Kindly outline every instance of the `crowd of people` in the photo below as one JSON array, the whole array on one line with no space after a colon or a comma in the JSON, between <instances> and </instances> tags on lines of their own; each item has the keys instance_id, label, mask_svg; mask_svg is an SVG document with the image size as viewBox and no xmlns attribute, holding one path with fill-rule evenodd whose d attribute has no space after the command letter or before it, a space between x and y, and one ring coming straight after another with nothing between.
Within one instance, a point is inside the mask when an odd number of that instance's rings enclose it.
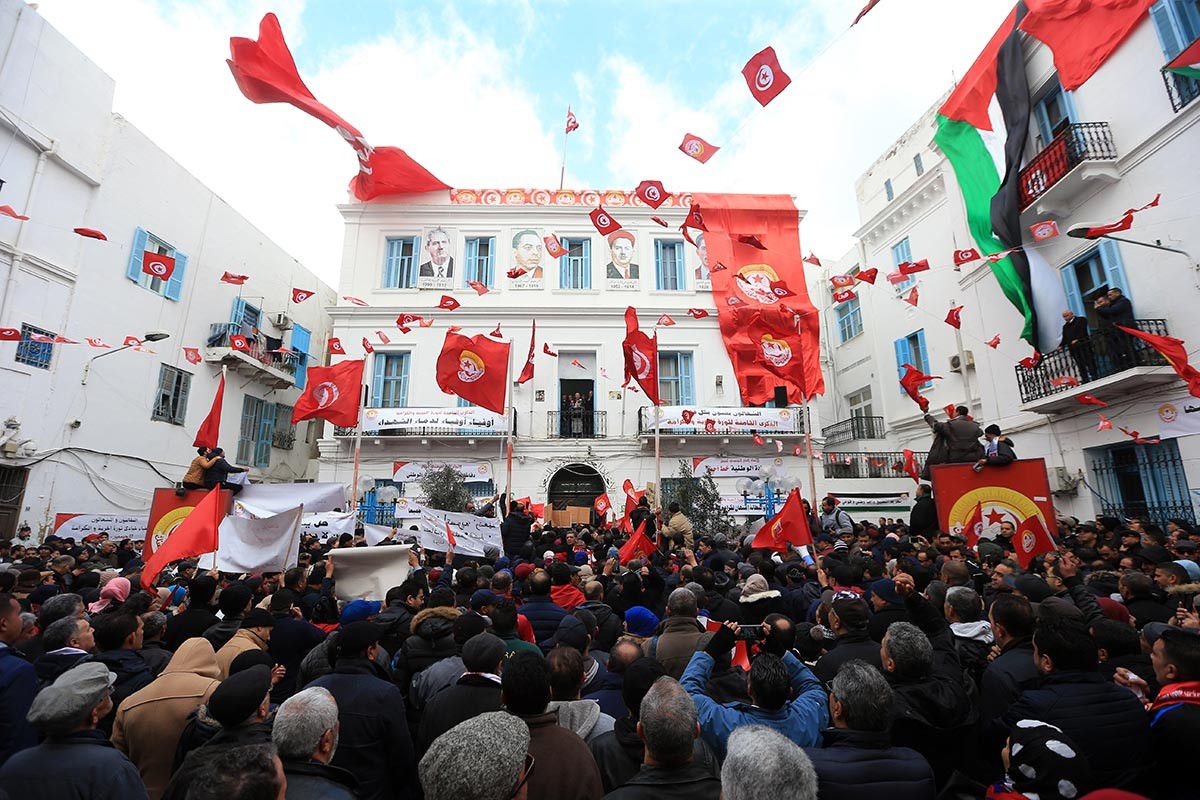
<instances>
[{"instance_id":1,"label":"crowd of people","mask_svg":"<svg viewBox=\"0 0 1200 800\"><path fill-rule=\"evenodd\" d=\"M1010 523L975 547L930 523L931 489L923 485L911 521L858 522L831 497L808 520L816 544L804 551L754 550L749 532L696 530L676 505L660 518L645 503L637 512L658 549L621 562L622 532L606 529L541 527L515 502L502 522L503 549L482 558L409 550L410 576L378 602L340 598L331 548L365 546L361 536L304 540L294 569L258 575L208 574L180 561L153 586L141 586L138 547L103 537L0 543L0 798L327 799L745 799L934 798L1196 798L1200 782L1187 754L1200 736L1199 534L1179 519L1161 529L1146 519L1058 519L1058 550L1021 568Z\"/></svg>"}]
</instances>

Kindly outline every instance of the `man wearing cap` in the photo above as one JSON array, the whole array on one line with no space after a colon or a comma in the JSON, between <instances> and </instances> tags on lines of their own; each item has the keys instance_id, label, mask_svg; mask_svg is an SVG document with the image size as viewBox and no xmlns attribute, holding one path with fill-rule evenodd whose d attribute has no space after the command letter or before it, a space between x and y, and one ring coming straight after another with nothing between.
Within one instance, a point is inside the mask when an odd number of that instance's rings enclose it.
<instances>
[{"instance_id":1,"label":"man wearing cap","mask_svg":"<svg viewBox=\"0 0 1200 800\"><path fill-rule=\"evenodd\" d=\"M440 658L422 671L412 680L408 695L409 709L422 713L428 701L444 689L452 685L466 670L462 655L465 644L475 636L486 631L488 627L488 619L472 610L461 615L454 621L452 633L453 650L445 656Z\"/></svg>"},{"instance_id":2,"label":"man wearing cap","mask_svg":"<svg viewBox=\"0 0 1200 800\"><path fill-rule=\"evenodd\" d=\"M881 642L889 626L895 622L910 622L910 615L897 591L895 580L885 578L872 583L865 597L871 606L872 615L868 628L869 635L875 642Z\"/></svg>"},{"instance_id":3,"label":"man wearing cap","mask_svg":"<svg viewBox=\"0 0 1200 800\"><path fill-rule=\"evenodd\" d=\"M494 634L483 632L475 635L463 645L462 660L465 672L454 683L433 696L422 715L417 744L418 753L423 755L436 738L460 723L485 712L501 710L501 667L505 654L505 643Z\"/></svg>"},{"instance_id":4,"label":"man wearing cap","mask_svg":"<svg viewBox=\"0 0 1200 800\"><path fill-rule=\"evenodd\" d=\"M868 633L869 613L867 603L850 592L839 592L834 595L829 612L829 628L836 636L832 648L816 662L812 670L824 684L828 685L843 664L855 659L862 660L882 672L879 643L873 640Z\"/></svg>"},{"instance_id":5,"label":"man wearing cap","mask_svg":"<svg viewBox=\"0 0 1200 800\"><path fill-rule=\"evenodd\" d=\"M506 712L497 711L483 714L459 724L436 739L419 763L420 778L426 800L501 800L507 798L523 800L538 763L530 754L531 737L528 726L520 719ZM543 763L539 770L549 772L561 769L561 764ZM530 791L527 797L535 798Z\"/></svg>"},{"instance_id":6,"label":"man wearing cap","mask_svg":"<svg viewBox=\"0 0 1200 800\"><path fill-rule=\"evenodd\" d=\"M46 737L42 743L10 757L0 769L0 786L12 797L52 799L66 797L129 799L146 798L147 794L137 770L129 760L114 748L96 727L114 709L110 691L117 677L101 664L90 662L71 668L39 694L29 710L28 721Z\"/></svg>"},{"instance_id":7,"label":"man wearing cap","mask_svg":"<svg viewBox=\"0 0 1200 800\"><path fill-rule=\"evenodd\" d=\"M340 731L338 748L330 763L352 773L359 780L361 800L389 800L415 796L415 760L412 740L406 723L406 707L400 689L388 679L388 675L375 661L379 648L380 629L378 625L365 619L346 625L339 633L332 673L316 679L311 685L327 689L337 702Z\"/></svg>"},{"instance_id":8,"label":"man wearing cap","mask_svg":"<svg viewBox=\"0 0 1200 800\"><path fill-rule=\"evenodd\" d=\"M610 249L610 261L606 266L606 278L613 280L639 280L639 265L632 262L635 250L635 239L633 234L625 230L619 230L610 234L607 239Z\"/></svg>"},{"instance_id":9,"label":"man wearing cap","mask_svg":"<svg viewBox=\"0 0 1200 800\"><path fill-rule=\"evenodd\" d=\"M231 663L241 653L252 650L267 651L275 621L269 612L260 608L254 608L241 620L241 627L229 641L215 653L222 680L228 677Z\"/></svg>"},{"instance_id":10,"label":"man wearing cap","mask_svg":"<svg viewBox=\"0 0 1200 800\"><path fill-rule=\"evenodd\" d=\"M267 650L275 663L281 665L285 670L284 677L272 687L272 703L280 704L296 691L296 683L300 665L306 655L326 639L325 632L303 619L298 604L298 597L291 589L281 588L272 593L269 608L275 624L270 632Z\"/></svg>"},{"instance_id":11,"label":"man wearing cap","mask_svg":"<svg viewBox=\"0 0 1200 800\"><path fill-rule=\"evenodd\" d=\"M189 788L199 772L221 754L240 747L271 743L271 726L266 723L270 709L271 669L264 665L256 665L228 676L212 693L206 705L207 713L220 725L220 729L204 744L188 753L180 767L174 772L162 796L162 800L186 800Z\"/></svg>"}]
</instances>

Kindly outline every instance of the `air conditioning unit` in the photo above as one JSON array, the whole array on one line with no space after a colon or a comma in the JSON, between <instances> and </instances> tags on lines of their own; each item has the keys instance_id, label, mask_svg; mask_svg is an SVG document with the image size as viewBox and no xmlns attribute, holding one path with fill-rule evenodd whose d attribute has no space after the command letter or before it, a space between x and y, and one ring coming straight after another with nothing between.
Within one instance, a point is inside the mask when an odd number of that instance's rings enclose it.
<instances>
[{"instance_id":1,"label":"air conditioning unit","mask_svg":"<svg viewBox=\"0 0 1200 800\"><path fill-rule=\"evenodd\" d=\"M292 326L292 320L286 313L281 312L272 314L270 318L273 324L278 330L282 331L290 329Z\"/></svg>"},{"instance_id":2,"label":"air conditioning unit","mask_svg":"<svg viewBox=\"0 0 1200 800\"><path fill-rule=\"evenodd\" d=\"M973 355L973 351L964 351L962 356L955 354L950 357L949 362L950 371L955 372L961 372L964 358L968 368L975 368L975 361Z\"/></svg>"}]
</instances>

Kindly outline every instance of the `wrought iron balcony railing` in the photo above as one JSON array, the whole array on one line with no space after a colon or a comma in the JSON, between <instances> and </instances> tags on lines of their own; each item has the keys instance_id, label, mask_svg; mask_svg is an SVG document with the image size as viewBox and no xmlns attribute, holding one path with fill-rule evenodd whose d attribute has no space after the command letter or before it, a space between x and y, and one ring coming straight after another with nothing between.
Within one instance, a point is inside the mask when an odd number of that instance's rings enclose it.
<instances>
[{"instance_id":1,"label":"wrought iron balcony railing","mask_svg":"<svg viewBox=\"0 0 1200 800\"><path fill-rule=\"evenodd\" d=\"M548 411L548 438L606 438L607 433L606 429L607 421L605 411Z\"/></svg>"},{"instance_id":2,"label":"wrought iron balcony railing","mask_svg":"<svg viewBox=\"0 0 1200 800\"><path fill-rule=\"evenodd\" d=\"M1076 386L1111 376L1136 367L1155 366L1168 366L1168 362L1157 351L1141 340L1111 328L1093 334L1082 344L1066 347L1044 354L1038 366L1030 369L1017 365L1014 370L1022 402L1026 403L1070 390ZM1135 320L1134 326L1139 330L1156 335L1168 335L1166 320L1160 319Z\"/></svg>"},{"instance_id":3,"label":"wrought iron balcony railing","mask_svg":"<svg viewBox=\"0 0 1200 800\"><path fill-rule=\"evenodd\" d=\"M1161 71L1163 79L1173 111L1177 113L1200 96L1200 81L1193 78L1168 71L1164 66Z\"/></svg>"},{"instance_id":4,"label":"wrought iron balcony railing","mask_svg":"<svg viewBox=\"0 0 1200 800\"><path fill-rule=\"evenodd\" d=\"M1030 161L1020 174L1020 203L1023 210L1048 191L1077 166L1086 161L1111 161L1118 157L1109 126L1107 122L1071 123Z\"/></svg>"},{"instance_id":5,"label":"wrought iron balcony railing","mask_svg":"<svg viewBox=\"0 0 1200 800\"><path fill-rule=\"evenodd\" d=\"M878 478L906 478L903 452L892 451L860 453L836 452L825 451L822 459L825 478L857 479ZM919 451L914 454L918 471L924 469L927 454Z\"/></svg>"},{"instance_id":6,"label":"wrought iron balcony railing","mask_svg":"<svg viewBox=\"0 0 1200 800\"><path fill-rule=\"evenodd\" d=\"M294 375L299 363L300 355L295 353L279 353L271 349L264 336L260 334L247 336L247 349L238 351L262 364L290 375ZM231 336L243 334L242 326L235 323L212 323L210 327L210 332L206 345L211 348L222 347L232 349Z\"/></svg>"},{"instance_id":7,"label":"wrought iron balcony railing","mask_svg":"<svg viewBox=\"0 0 1200 800\"><path fill-rule=\"evenodd\" d=\"M827 445L831 445L856 440L879 439L885 436L884 418L875 416L860 416L841 421L821 429Z\"/></svg>"}]
</instances>

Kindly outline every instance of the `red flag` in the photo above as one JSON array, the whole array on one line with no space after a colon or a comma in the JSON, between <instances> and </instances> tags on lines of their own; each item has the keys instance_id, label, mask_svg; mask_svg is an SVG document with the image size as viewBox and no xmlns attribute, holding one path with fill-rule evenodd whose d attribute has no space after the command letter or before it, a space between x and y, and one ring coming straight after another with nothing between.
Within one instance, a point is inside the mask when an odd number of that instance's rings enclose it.
<instances>
[{"instance_id":1,"label":"red flag","mask_svg":"<svg viewBox=\"0 0 1200 800\"><path fill-rule=\"evenodd\" d=\"M124 339L123 344L124 347L138 347L143 343L136 337L127 335Z\"/></svg>"},{"instance_id":2,"label":"red flag","mask_svg":"<svg viewBox=\"0 0 1200 800\"><path fill-rule=\"evenodd\" d=\"M885 274L887 275L885 276L890 284L897 285L906 281L906 277L897 271L896 271Z\"/></svg>"},{"instance_id":3,"label":"red flag","mask_svg":"<svg viewBox=\"0 0 1200 800\"><path fill-rule=\"evenodd\" d=\"M424 318L421 316L410 312L406 312L398 317L396 321L396 325L401 328L410 326L414 323L418 323Z\"/></svg>"},{"instance_id":4,"label":"red flag","mask_svg":"<svg viewBox=\"0 0 1200 800\"><path fill-rule=\"evenodd\" d=\"M169 280L175 269L176 260L172 257L146 251L144 251L142 261L142 273L150 275L165 280Z\"/></svg>"},{"instance_id":5,"label":"red flag","mask_svg":"<svg viewBox=\"0 0 1200 800\"><path fill-rule=\"evenodd\" d=\"M742 329L751 349L755 363L771 375L782 380L795 387L805 398L811 395L813 377L808 370L802 337L793 324L784 319L755 311Z\"/></svg>"},{"instance_id":6,"label":"red flag","mask_svg":"<svg viewBox=\"0 0 1200 800\"><path fill-rule=\"evenodd\" d=\"M517 380L518 385L530 381L534 376L534 367L536 328L536 319L532 324L531 337L527 360Z\"/></svg>"},{"instance_id":7,"label":"red flag","mask_svg":"<svg viewBox=\"0 0 1200 800\"><path fill-rule=\"evenodd\" d=\"M168 535L165 541L154 549L142 568L140 584L151 591L157 578L165 566L177 561L217 551L219 546L219 526L225 515L225 505L219 485L210 491Z\"/></svg>"},{"instance_id":8,"label":"red flag","mask_svg":"<svg viewBox=\"0 0 1200 800\"><path fill-rule=\"evenodd\" d=\"M447 541L450 548L454 548L457 547L457 542L450 525L448 519L445 522Z\"/></svg>"},{"instance_id":9,"label":"red flag","mask_svg":"<svg viewBox=\"0 0 1200 800\"><path fill-rule=\"evenodd\" d=\"M376 333L380 340L382 344L390 344L390 340L388 336L383 332L381 330L377 330Z\"/></svg>"},{"instance_id":10,"label":"red flag","mask_svg":"<svg viewBox=\"0 0 1200 800\"><path fill-rule=\"evenodd\" d=\"M935 379L940 379L940 376L933 376L925 374L910 364L906 363L902 366L906 373L900 378L900 383L907 395L917 403L922 412L927 412L929 400L919 394L919 389L922 384Z\"/></svg>"},{"instance_id":11,"label":"red flag","mask_svg":"<svg viewBox=\"0 0 1200 800\"><path fill-rule=\"evenodd\" d=\"M234 285L243 285L249 278L249 276L232 273L225 271L219 280L222 282Z\"/></svg>"},{"instance_id":12,"label":"red flag","mask_svg":"<svg viewBox=\"0 0 1200 800\"><path fill-rule=\"evenodd\" d=\"M373 348L367 337L364 336L362 339L362 346L364 351L368 354L370 354L374 352Z\"/></svg>"},{"instance_id":13,"label":"red flag","mask_svg":"<svg viewBox=\"0 0 1200 800\"><path fill-rule=\"evenodd\" d=\"M816 266L821 267L822 264L819 258L814 254L810 252L810 254L802 259L803 262Z\"/></svg>"},{"instance_id":14,"label":"red flag","mask_svg":"<svg viewBox=\"0 0 1200 800\"><path fill-rule=\"evenodd\" d=\"M803 455L803 448L799 445L794 445L792 451L792 455L795 457L799 457Z\"/></svg>"},{"instance_id":15,"label":"red flag","mask_svg":"<svg viewBox=\"0 0 1200 800\"><path fill-rule=\"evenodd\" d=\"M229 343L231 348L238 351L247 352L250 350L248 340L246 336L238 334L234 334L229 336Z\"/></svg>"},{"instance_id":16,"label":"red flag","mask_svg":"<svg viewBox=\"0 0 1200 800\"><path fill-rule=\"evenodd\" d=\"M1056 222L1052 220L1035 223L1029 227L1035 243L1057 237L1060 233Z\"/></svg>"},{"instance_id":17,"label":"red flag","mask_svg":"<svg viewBox=\"0 0 1200 800\"><path fill-rule=\"evenodd\" d=\"M1128 209L1117 222L1089 228L1085 232L1086 238L1094 238L1126 230L1131 227L1136 213L1157 206L1162 194L1158 194L1151 202L1141 207Z\"/></svg>"},{"instance_id":18,"label":"red flag","mask_svg":"<svg viewBox=\"0 0 1200 800\"><path fill-rule=\"evenodd\" d=\"M676 324L672 318L666 314L662 314L656 324L656 326L661 326L666 327L673 326Z\"/></svg>"},{"instance_id":19,"label":"red flag","mask_svg":"<svg viewBox=\"0 0 1200 800\"><path fill-rule=\"evenodd\" d=\"M756 433L752 437L753 443L757 446L763 446L765 443L764 437Z\"/></svg>"},{"instance_id":20,"label":"red flag","mask_svg":"<svg viewBox=\"0 0 1200 800\"><path fill-rule=\"evenodd\" d=\"M298 288L292 288L292 303L297 304L301 303L312 297L315 293L311 291Z\"/></svg>"},{"instance_id":21,"label":"red flag","mask_svg":"<svg viewBox=\"0 0 1200 800\"><path fill-rule=\"evenodd\" d=\"M0 214L7 216L20 221L25 221L31 219L28 216L22 215L17 212L9 205L0 205Z\"/></svg>"},{"instance_id":22,"label":"red flag","mask_svg":"<svg viewBox=\"0 0 1200 800\"><path fill-rule=\"evenodd\" d=\"M476 281L467 281L468 286L476 291L478 295L482 296L490 291L488 287L483 283Z\"/></svg>"},{"instance_id":23,"label":"red flag","mask_svg":"<svg viewBox=\"0 0 1200 800\"><path fill-rule=\"evenodd\" d=\"M309 367L307 371L307 384L302 394L297 400L293 408L292 424L315 417L327 420L336 426L345 427L354 427L358 424L362 390L362 379L365 360L344 360L330 367Z\"/></svg>"},{"instance_id":24,"label":"red flag","mask_svg":"<svg viewBox=\"0 0 1200 800\"><path fill-rule=\"evenodd\" d=\"M956 415L956 407L954 403L950 403L943 407L943 410L949 419L953 419Z\"/></svg>"},{"instance_id":25,"label":"red flag","mask_svg":"<svg viewBox=\"0 0 1200 800\"><path fill-rule=\"evenodd\" d=\"M831 276L829 279L834 290L842 290L851 288L854 285L855 281L854 277L846 274Z\"/></svg>"},{"instance_id":26,"label":"red flag","mask_svg":"<svg viewBox=\"0 0 1200 800\"><path fill-rule=\"evenodd\" d=\"M598 207L590 212L589 216L594 226L599 233L606 236L621 229L621 225L614 219L602 207Z\"/></svg>"},{"instance_id":27,"label":"red flag","mask_svg":"<svg viewBox=\"0 0 1200 800\"><path fill-rule=\"evenodd\" d=\"M274 14L267 13L260 23L258 41L234 36L230 41L231 58L227 61L240 92L253 103L287 103L312 116L337 131L357 153L360 170L350 184L356 198L364 202L383 195L426 192L450 188L397 147L373 148L356 128L317 100L303 83Z\"/></svg>"},{"instance_id":28,"label":"red flag","mask_svg":"<svg viewBox=\"0 0 1200 800\"><path fill-rule=\"evenodd\" d=\"M788 543L795 546L812 545L813 541L800 495L799 490L793 490L777 514L760 529L752 543L753 548L768 548L781 552L786 552Z\"/></svg>"},{"instance_id":29,"label":"red flag","mask_svg":"<svg viewBox=\"0 0 1200 800\"><path fill-rule=\"evenodd\" d=\"M559 258L568 255L569 251L563 247L558 237L554 234L550 234L543 238L547 253L552 257Z\"/></svg>"},{"instance_id":30,"label":"red flag","mask_svg":"<svg viewBox=\"0 0 1200 800\"><path fill-rule=\"evenodd\" d=\"M210 410L198 429L192 447L202 447L213 448L218 445L222 411L223 397L225 386L225 376L222 372Z\"/></svg>"},{"instance_id":31,"label":"red flag","mask_svg":"<svg viewBox=\"0 0 1200 800\"><path fill-rule=\"evenodd\" d=\"M1018 527L1013 542L1016 559L1022 568L1026 569L1037 554L1055 552L1056 546L1040 516L1036 512L1032 516L1022 521Z\"/></svg>"},{"instance_id":32,"label":"red flag","mask_svg":"<svg viewBox=\"0 0 1200 800\"><path fill-rule=\"evenodd\" d=\"M1143 438L1139 431L1126 429L1128 428L1118 426L1118 430L1132 439L1138 444L1160 444L1160 439L1158 437Z\"/></svg>"},{"instance_id":33,"label":"red flag","mask_svg":"<svg viewBox=\"0 0 1200 800\"><path fill-rule=\"evenodd\" d=\"M574 366L580 369L586 369L585 365L577 359L573 359L570 363L571 366Z\"/></svg>"},{"instance_id":34,"label":"red flag","mask_svg":"<svg viewBox=\"0 0 1200 800\"><path fill-rule=\"evenodd\" d=\"M858 14L852 23L851 27L858 24L859 21L877 5L880 0L868 0L867 4Z\"/></svg>"},{"instance_id":35,"label":"red flag","mask_svg":"<svg viewBox=\"0 0 1200 800\"><path fill-rule=\"evenodd\" d=\"M999 346L1001 339L1000 335L995 335L992 339L988 340L985 344L993 349L995 349Z\"/></svg>"},{"instance_id":36,"label":"red flag","mask_svg":"<svg viewBox=\"0 0 1200 800\"><path fill-rule=\"evenodd\" d=\"M911 477L916 483L920 484L920 475L916 465L915 452L909 448L903 451L904 462L903 460L903 471Z\"/></svg>"},{"instance_id":37,"label":"red flag","mask_svg":"<svg viewBox=\"0 0 1200 800\"><path fill-rule=\"evenodd\" d=\"M627 332L622 344L624 359L624 384L628 385L634 379L654 405L660 403L658 389L658 362L657 339L647 335L639 329L636 309L630 305L625 312L626 328Z\"/></svg>"},{"instance_id":38,"label":"red flag","mask_svg":"<svg viewBox=\"0 0 1200 800\"><path fill-rule=\"evenodd\" d=\"M961 312L965 306L955 306L950 309L945 320L947 324L957 329L961 329Z\"/></svg>"},{"instance_id":39,"label":"red flag","mask_svg":"<svg viewBox=\"0 0 1200 800\"><path fill-rule=\"evenodd\" d=\"M858 281L868 283L873 285L876 280L878 272L878 268L867 268L869 269L862 270L855 275Z\"/></svg>"},{"instance_id":40,"label":"red flag","mask_svg":"<svg viewBox=\"0 0 1200 800\"><path fill-rule=\"evenodd\" d=\"M452 325L447 328L447 333L458 333L463 330L460 326ZM404 332L406 333L409 331L405 330Z\"/></svg>"},{"instance_id":41,"label":"red flag","mask_svg":"<svg viewBox=\"0 0 1200 800\"><path fill-rule=\"evenodd\" d=\"M543 353L549 356L557 358L558 357L558 353L550 349L548 343L543 343Z\"/></svg>"},{"instance_id":42,"label":"red flag","mask_svg":"<svg viewBox=\"0 0 1200 800\"><path fill-rule=\"evenodd\" d=\"M338 337L332 337L328 339L327 348L330 354L334 354L345 355L346 353Z\"/></svg>"},{"instance_id":43,"label":"red flag","mask_svg":"<svg viewBox=\"0 0 1200 800\"><path fill-rule=\"evenodd\" d=\"M86 341L88 345L94 348L108 349L111 347L100 338L92 337L86 337ZM197 353L197 359L198 357L198 351Z\"/></svg>"},{"instance_id":44,"label":"red flag","mask_svg":"<svg viewBox=\"0 0 1200 800\"><path fill-rule=\"evenodd\" d=\"M746 640L736 640L731 662L733 666L741 667L747 674L751 668L749 653ZM706 631L712 633L719 631L723 624L706 616L700 617L704 622Z\"/></svg>"},{"instance_id":45,"label":"red flag","mask_svg":"<svg viewBox=\"0 0 1200 800\"><path fill-rule=\"evenodd\" d=\"M968 547L972 548L976 547L984 528L984 521L982 503L979 502L963 526L962 534L966 539Z\"/></svg>"},{"instance_id":46,"label":"red flag","mask_svg":"<svg viewBox=\"0 0 1200 800\"><path fill-rule=\"evenodd\" d=\"M752 96L762 106L766 106L791 84L791 78L782 70L773 47L768 46L751 58L743 67L742 72Z\"/></svg>"},{"instance_id":47,"label":"red flag","mask_svg":"<svg viewBox=\"0 0 1200 800\"><path fill-rule=\"evenodd\" d=\"M1200 371L1190 365L1185 344L1182 340L1174 337L1150 334L1136 329L1123 326L1116 326L1122 331L1147 343L1166 359L1177 374L1187 383L1190 394L1200 397Z\"/></svg>"},{"instance_id":48,"label":"red flag","mask_svg":"<svg viewBox=\"0 0 1200 800\"><path fill-rule=\"evenodd\" d=\"M924 271L928 271L930 267L927 259L922 259L915 262L906 262L902 263L898 266L898 270L901 275L907 276Z\"/></svg>"},{"instance_id":49,"label":"red flag","mask_svg":"<svg viewBox=\"0 0 1200 800\"><path fill-rule=\"evenodd\" d=\"M832 297L835 302L842 303L856 298L857 294L851 289L846 289L834 293Z\"/></svg>"},{"instance_id":50,"label":"red flag","mask_svg":"<svg viewBox=\"0 0 1200 800\"><path fill-rule=\"evenodd\" d=\"M579 125L576 117L571 110L569 106L568 109L565 126L565 134L568 134L578 129Z\"/></svg>"},{"instance_id":51,"label":"red flag","mask_svg":"<svg viewBox=\"0 0 1200 800\"><path fill-rule=\"evenodd\" d=\"M454 394L474 404L500 414L505 414L507 397L506 386L510 344L496 341L482 334L468 337L455 333L447 333L441 352L437 360L436 377L439 388L447 394Z\"/></svg>"},{"instance_id":52,"label":"red flag","mask_svg":"<svg viewBox=\"0 0 1200 800\"><path fill-rule=\"evenodd\" d=\"M982 257L976 248L967 248L967 249L954 250L953 259L956 267L978 260Z\"/></svg>"},{"instance_id":53,"label":"red flag","mask_svg":"<svg viewBox=\"0 0 1200 800\"><path fill-rule=\"evenodd\" d=\"M655 551L655 547L645 533L645 520L643 520L631 537L619 550L619 560L622 566L639 557L652 555Z\"/></svg>"},{"instance_id":54,"label":"red flag","mask_svg":"<svg viewBox=\"0 0 1200 800\"><path fill-rule=\"evenodd\" d=\"M1093 405L1101 407L1107 407L1108 404L1091 394L1081 394L1076 397L1076 400L1082 404Z\"/></svg>"},{"instance_id":55,"label":"red flag","mask_svg":"<svg viewBox=\"0 0 1200 800\"><path fill-rule=\"evenodd\" d=\"M679 147L682 152L701 163L706 163L720 148L707 142L703 139L690 133L686 133Z\"/></svg>"},{"instance_id":56,"label":"red flag","mask_svg":"<svg viewBox=\"0 0 1200 800\"><path fill-rule=\"evenodd\" d=\"M1022 359L1018 363L1026 369L1035 369L1040 363L1042 356L1036 349L1032 355Z\"/></svg>"},{"instance_id":57,"label":"red flag","mask_svg":"<svg viewBox=\"0 0 1200 800\"><path fill-rule=\"evenodd\" d=\"M665 228L671 226L666 220L661 217L657 216L651 216L650 219L657 224Z\"/></svg>"},{"instance_id":58,"label":"red flag","mask_svg":"<svg viewBox=\"0 0 1200 800\"><path fill-rule=\"evenodd\" d=\"M593 506L598 515L603 516L613 507L607 493L603 493L595 498Z\"/></svg>"},{"instance_id":59,"label":"red flag","mask_svg":"<svg viewBox=\"0 0 1200 800\"><path fill-rule=\"evenodd\" d=\"M637 187L635 191L636 196L653 209L657 209L664 203L667 198L667 193L660 181L643 180Z\"/></svg>"},{"instance_id":60,"label":"red flag","mask_svg":"<svg viewBox=\"0 0 1200 800\"><path fill-rule=\"evenodd\" d=\"M0 328L0 341L21 341L22 338L20 329L8 328Z\"/></svg>"},{"instance_id":61,"label":"red flag","mask_svg":"<svg viewBox=\"0 0 1200 800\"><path fill-rule=\"evenodd\" d=\"M708 228L706 226L700 204L694 202L689 205L689 212L681 226L685 228L695 228L707 232Z\"/></svg>"},{"instance_id":62,"label":"red flag","mask_svg":"<svg viewBox=\"0 0 1200 800\"><path fill-rule=\"evenodd\" d=\"M437 307L447 310L455 310L461 305L456 299L448 295L443 295L441 298Z\"/></svg>"},{"instance_id":63,"label":"red flag","mask_svg":"<svg viewBox=\"0 0 1200 800\"><path fill-rule=\"evenodd\" d=\"M182 347L186 361L192 364L198 364L202 360L198 348L192 347ZM108 345L102 345L106 347Z\"/></svg>"},{"instance_id":64,"label":"red flag","mask_svg":"<svg viewBox=\"0 0 1200 800\"><path fill-rule=\"evenodd\" d=\"M398 323L397 326L402 334L407 334L411 332L411 328ZM457 326L451 326L453 328ZM450 332L456 332L455 330ZM458 329L461 330L461 328Z\"/></svg>"},{"instance_id":65,"label":"red flag","mask_svg":"<svg viewBox=\"0 0 1200 800\"><path fill-rule=\"evenodd\" d=\"M687 314L698 320L708 317L709 313L707 310L698 308L688 308Z\"/></svg>"},{"instance_id":66,"label":"red flag","mask_svg":"<svg viewBox=\"0 0 1200 800\"><path fill-rule=\"evenodd\" d=\"M506 274L507 277L514 280L519 278L528 273L528 271L523 268L515 268L507 271Z\"/></svg>"},{"instance_id":67,"label":"red flag","mask_svg":"<svg viewBox=\"0 0 1200 800\"><path fill-rule=\"evenodd\" d=\"M1097 415L1100 421L1097 427L1097 433L1106 430L1111 430L1113 427L1113 423L1107 418L1102 415Z\"/></svg>"},{"instance_id":68,"label":"red flag","mask_svg":"<svg viewBox=\"0 0 1200 800\"><path fill-rule=\"evenodd\" d=\"M761 241L758 236L750 234L741 234L736 237L738 242L755 248L761 250L767 250L766 246Z\"/></svg>"},{"instance_id":69,"label":"red flag","mask_svg":"<svg viewBox=\"0 0 1200 800\"><path fill-rule=\"evenodd\" d=\"M105 234L98 230L84 227L78 227L73 229L73 232L83 237L106 241L108 240Z\"/></svg>"},{"instance_id":70,"label":"red flag","mask_svg":"<svg viewBox=\"0 0 1200 800\"><path fill-rule=\"evenodd\" d=\"M914 286L908 295L904 300L905 302L915 307L918 305L919 298L918 289Z\"/></svg>"},{"instance_id":71,"label":"red flag","mask_svg":"<svg viewBox=\"0 0 1200 800\"><path fill-rule=\"evenodd\" d=\"M1065 375L1049 379L1049 385L1056 388L1080 386L1079 380L1073 376Z\"/></svg>"},{"instance_id":72,"label":"red flag","mask_svg":"<svg viewBox=\"0 0 1200 800\"><path fill-rule=\"evenodd\" d=\"M350 296L342 296L342 299L346 300L352 304L358 306L366 307L370 304L356 297Z\"/></svg>"}]
</instances>

